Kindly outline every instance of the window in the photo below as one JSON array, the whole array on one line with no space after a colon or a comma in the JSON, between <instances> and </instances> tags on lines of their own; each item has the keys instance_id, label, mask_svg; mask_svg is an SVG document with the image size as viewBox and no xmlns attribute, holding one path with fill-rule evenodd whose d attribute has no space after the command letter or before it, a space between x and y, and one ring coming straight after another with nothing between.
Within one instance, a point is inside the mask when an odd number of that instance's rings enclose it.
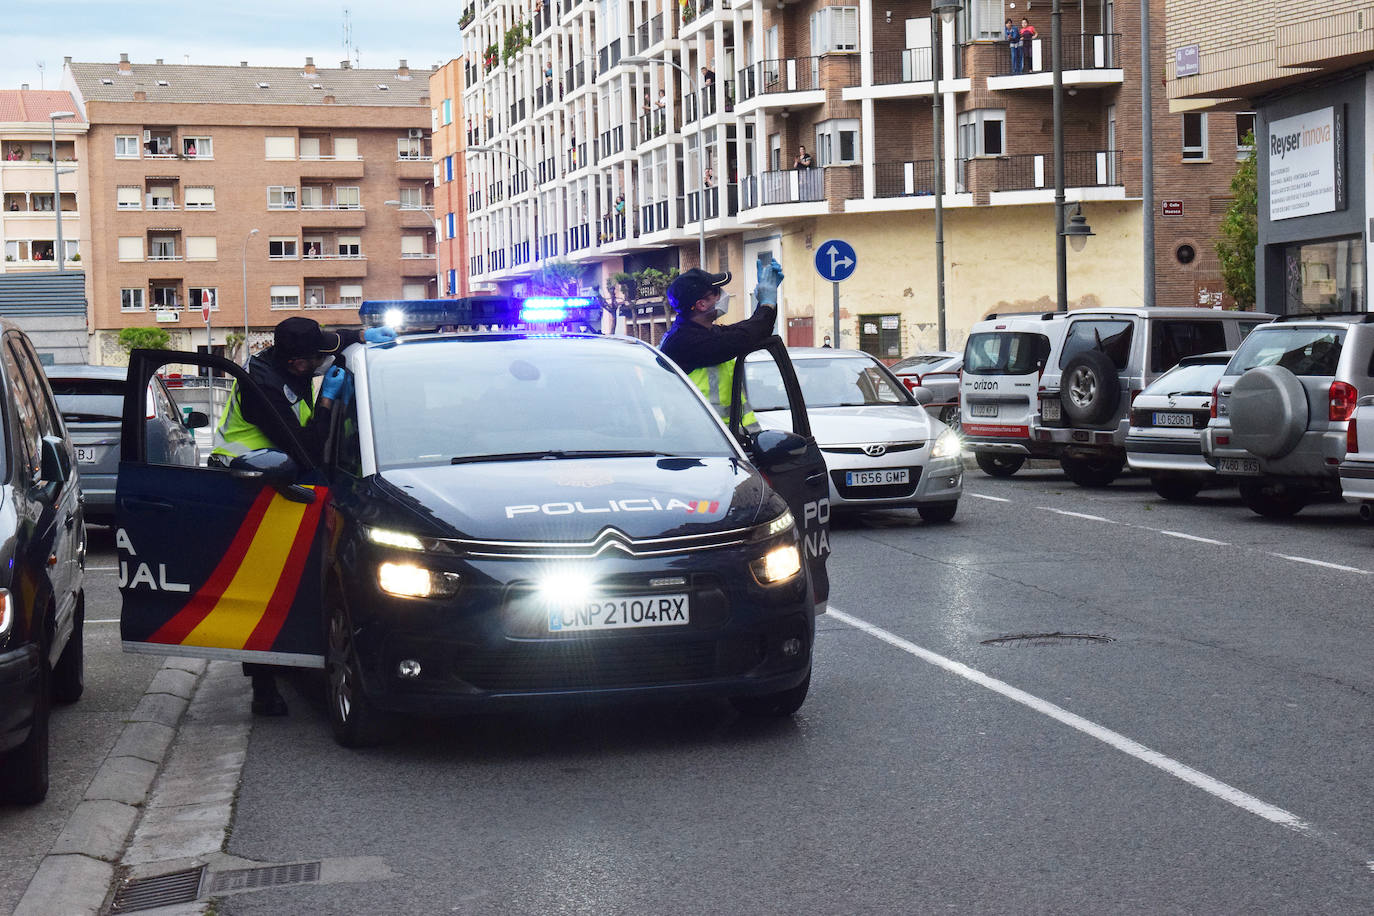
<instances>
[{"instance_id":1,"label":"window","mask_svg":"<svg viewBox=\"0 0 1374 916\"><path fill-rule=\"evenodd\" d=\"M1062 369L1077 355L1087 350L1098 350L1111 358L1118 370L1124 370L1129 360L1134 326L1131 321L1117 320L1080 320L1071 325L1063 346L1059 364Z\"/></svg>"},{"instance_id":2,"label":"window","mask_svg":"<svg viewBox=\"0 0 1374 916\"><path fill-rule=\"evenodd\" d=\"M300 203L301 209L316 210L325 208L323 192L325 188L316 186L312 187L308 186L303 186L300 190Z\"/></svg>"},{"instance_id":3,"label":"window","mask_svg":"<svg viewBox=\"0 0 1374 916\"><path fill-rule=\"evenodd\" d=\"M769 157L768 170L777 171L782 168L781 161L781 134L773 134L769 136Z\"/></svg>"},{"instance_id":4,"label":"window","mask_svg":"<svg viewBox=\"0 0 1374 916\"><path fill-rule=\"evenodd\" d=\"M14 402L19 428L19 439L17 443L22 448L15 450L23 453L15 456L16 464L26 467L28 472L35 481L39 478L40 470L39 464L41 432L39 425L39 416L26 386L20 382L27 374L19 368L19 364L10 348L6 346L4 353L7 375L16 383L11 386L14 392Z\"/></svg>"},{"instance_id":5,"label":"window","mask_svg":"<svg viewBox=\"0 0 1374 916\"><path fill-rule=\"evenodd\" d=\"M64 256L67 261L72 261L76 259L79 254L79 241L64 239Z\"/></svg>"},{"instance_id":6,"label":"window","mask_svg":"<svg viewBox=\"0 0 1374 916\"><path fill-rule=\"evenodd\" d=\"M857 163L859 159L859 136L860 122L855 119L833 119L817 123L816 128L816 149L820 166Z\"/></svg>"},{"instance_id":7,"label":"window","mask_svg":"<svg viewBox=\"0 0 1374 916\"><path fill-rule=\"evenodd\" d=\"M180 308L177 288L172 286L154 286L152 292L152 304L155 309L175 310Z\"/></svg>"},{"instance_id":8,"label":"window","mask_svg":"<svg viewBox=\"0 0 1374 916\"><path fill-rule=\"evenodd\" d=\"M314 138L302 137L299 141L299 157L303 160L316 160L321 158L321 143L320 138Z\"/></svg>"},{"instance_id":9,"label":"window","mask_svg":"<svg viewBox=\"0 0 1374 916\"><path fill-rule=\"evenodd\" d=\"M136 159L140 157L140 142L138 136L127 135L115 136L115 154L116 158L129 158Z\"/></svg>"},{"instance_id":10,"label":"window","mask_svg":"<svg viewBox=\"0 0 1374 916\"><path fill-rule=\"evenodd\" d=\"M448 269L446 277L446 295L456 295L456 269Z\"/></svg>"},{"instance_id":11,"label":"window","mask_svg":"<svg viewBox=\"0 0 1374 916\"><path fill-rule=\"evenodd\" d=\"M425 246L423 237L416 235L403 235L401 239L401 252L403 258L421 258L425 256Z\"/></svg>"},{"instance_id":12,"label":"window","mask_svg":"<svg viewBox=\"0 0 1374 916\"><path fill-rule=\"evenodd\" d=\"M300 307L300 286L282 286L272 285L270 289L270 308L275 309L292 309Z\"/></svg>"},{"instance_id":13,"label":"window","mask_svg":"<svg viewBox=\"0 0 1374 916\"><path fill-rule=\"evenodd\" d=\"M214 210L215 206L214 187L187 187L184 193L186 209Z\"/></svg>"},{"instance_id":14,"label":"window","mask_svg":"<svg viewBox=\"0 0 1374 916\"><path fill-rule=\"evenodd\" d=\"M422 158L423 153L421 140L417 138L398 138L397 143L399 160L417 160Z\"/></svg>"},{"instance_id":15,"label":"window","mask_svg":"<svg viewBox=\"0 0 1374 916\"><path fill-rule=\"evenodd\" d=\"M187 237L186 242L186 256L187 260L205 261L217 259L217 239L213 236L207 237Z\"/></svg>"},{"instance_id":16,"label":"window","mask_svg":"<svg viewBox=\"0 0 1374 916\"><path fill-rule=\"evenodd\" d=\"M455 237L456 233L456 219L454 213L448 213L446 216L446 238L451 239Z\"/></svg>"},{"instance_id":17,"label":"window","mask_svg":"<svg viewBox=\"0 0 1374 916\"><path fill-rule=\"evenodd\" d=\"M402 289L402 299L410 300L427 298L427 291L425 283L404 283Z\"/></svg>"},{"instance_id":18,"label":"window","mask_svg":"<svg viewBox=\"0 0 1374 916\"><path fill-rule=\"evenodd\" d=\"M265 138L265 158L271 160L296 159L295 137L274 137L270 136Z\"/></svg>"},{"instance_id":19,"label":"window","mask_svg":"<svg viewBox=\"0 0 1374 916\"><path fill-rule=\"evenodd\" d=\"M355 186L350 187L339 187L335 189L335 193L336 205L341 209L361 209L360 194L360 189Z\"/></svg>"},{"instance_id":20,"label":"window","mask_svg":"<svg viewBox=\"0 0 1374 916\"><path fill-rule=\"evenodd\" d=\"M270 237L269 242L269 260L297 259L298 254L297 239L293 237Z\"/></svg>"},{"instance_id":21,"label":"window","mask_svg":"<svg viewBox=\"0 0 1374 916\"><path fill-rule=\"evenodd\" d=\"M29 256L28 242L15 240L5 242L5 255L7 260L20 261L27 261Z\"/></svg>"},{"instance_id":22,"label":"window","mask_svg":"<svg viewBox=\"0 0 1374 916\"><path fill-rule=\"evenodd\" d=\"M872 314L859 316L860 334L860 349L879 358L900 357L901 336L900 329L900 316L896 314ZM840 400L841 404L846 400L852 403L855 399L851 396Z\"/></svg>"},{"instance_id":23,"label":"window","mask_svg":"<svg viewBox=\"0 0 1374 916\"><path fill-rule=\"evenodd\" d=\"M304 257L308 259L324 257L323 250L323 236L304 236Z\"/></svg>"},{"instance_id":24,"label":"window","mask_svg":"<svg viewBox=\"0 0 1374 916\"><path fill-rule=\"evenodd\" d=\"M355 258L361 257L360 246L360 236L339 236L337 243L337 249L340 257Z\"/></svg>"},{"instance_id":25,"label":"window","mask_svg":"<svg viewBox=\"0 0 1374 916\"><path fill-rule=\"evenodd\" d=\"M188 303L190 308L197 309L203 308L208 300L212 311L219 311L218 289L211 287L192 287L188 289L189 295Z\"/></svg>"},{"instance_id":26,"label":"window","mask_svg":"<svg viewBox=\"0 0 1374 916\"><path fill-rule=\"evenodd\" d=\"M1359 236L1285 245L1282 251L1286 281L1284 314L1335 312L1357 312L1366 311L1364 247Z\"/></svg>"},{"instance_id":27,"label":"window","mask_svg":"<svg viewBox=\"0 0 1374 916\"><path fill-rule=\"evenodd\" d=\"M444 180L450 182L454 180L454 157L451 155L445 157L444 162Z\"/></svg>"},{"instance_id":28,"label":"window","mask_svg":"<svg viewBox=\"0 0 1374 916\"><path fill-rule=\"evenodd\" d=\"M175 209L174 196L174 190L172 186L153 185L148 187L147 198L147 207L151 210L168 210Z\"/></svg>"},{"instance_id":29,"label":"window","mask_svg":"<svg viewBox=\"0 0 1374 916\"><path fill-rule=\"evenodd\" d=\"M145 310L145 291L141 288L123 288L121 291L121 312L141 312Z\"/></svg>"},{"instance_id":30,"label":"window","mask_svg":"<svg viewBox=\"0 0 1374 916\"><path fill-rule=\"evenodd\" d=\"M178 260L176 253L176 239L172 236L151 236L148 245L149 251L148 260Z\"/></svg>"},{"instance_id":31,"label":"window","mask_svg":"<svg viewBox=\"0 0 1374 916\"><path fill-rule=\"evenodd\" d=\"M361 158L358 153L358 142L356 138L335 138L333 142L334 156L335 160L356 160Z\"/></svg>"},{"instance_id":32,"label":"window","mask_svg":"<svg viewBox=\"0 0 1374 916\"><path fill-rule=\"evenodd\" d=\"M958 33L961 41L990 40L1003 40L1004 16L1002 0L973 0L964 5L960 13ZM1008 11L1018 26L1021 11Z\"/></svg>"},{"instance_id":33,"label":"window","mask_svg":"<svg viewBox=\"0 0 1374 916\"><path fill-rule=\"evenodd\" d=\"M1247 158L1254 150L1255 112L1243 112L1236 114L1237 159Z\"/></svg>"},{"instance_id":34,"label":"window","mask_svg":"<svg viewBox=\"0 0 1374 916\"><path fill-rule=\"evenodd\" d=\"M416 187L401 187L399 194L400 205L404 209L420 209L424 207L423 189Z\"/></svg>"},{"instance_id":35,"label":"window","mask_svg":"<svg viewBox=\"0 0 1374 916\"><path fill-rule=\"evenodd\" d=\"M119 237L118 242L118 261L144 261L144 239L140 237Z\"/></svg>"},{"instance_id":36,"label":"window","mask_svg":"<svg viewBox=\"0 0 1374 916\"><path fill-rule=\"evenodd\" d=\"M1182 114L1183 122L1183 146L1182 157L1184 161L1206 161L1208 157L1207 142L1207 114L1200 112L1191 112Z\"/></svg>"},{"instance_id":37,"label":"window","mask_svg":"<svg viewBox=\"0 0 1374 916\"><path fill-rule=\"evenodd\" d=\"M117 208L123 210L137 210L142 208L142 189L136 186L119 186L117 190Z\"/></svg>"},{"instance_id":38,"label":"window","mask_svg":"<svg viewBox=\"0 0 1374 916\"><path fill-rule=\"evenodd\" d=\"M442 103L442 111L441 122L445 125L452 123L452 99L444 99Z\"/></svg>"},{"instance_id":39,"label":"window","mask_svg":"<svg viewBox=\"0 0 1374 916\"><path fill-rule=\"evenodd\" d=\"M1183 321L1168 320L1153 323L1150 327L1151 371L1161 372L1171 368L1185 357L1227 349L1224 326L1221 321Z\"/></svg>"},{"instance_id":40,"label":"window","mask_svg":"<svg viewBox=\"0 0 1374 916\"><path fill-rule=\"evenodd\" d=\"M269 186L267 190L269 210L283 210L296 209L296 187Z\"/></svg>"},{"instance_id":41,"label":"window","mask_svg":"<svg viewBox=\"0 0 1374 916\"><path fill-rule=\"evenodd\" d=\"M845 6L827 6L813 12L811 18L811 47L813 56L833 51L856 51L858 46L858 8Z\"/></svg>"},{"instance_id":42,"label":"window","mask_svg":"<svg viewBox=\"0 0 1374 916\"><path fill-rule=\"evenodd\" d=\"M958 117L958 155L965 159L983 156L1000 156L1005 154L1005 110L977 109L960 113Z\"/></svg>"},{"instance_id":43,"label":"window","mask_svg":"<svg viewBox=\"0 0 1374 916\"><path fill-rule=\"evenodd\" d=\"M362 284L341 284L339 290L340 304L347 306L360 306L362 302Z\"/></svg>"},{"instance_id":44,"label":"window","mask_svg":"<svg viewBox=\"0 0 1374 916\"><path fill-rule=\"evenodd\" d=\"M206 137L187 136L182 138L182 151L184 156L189 159L208 159L213 158L212 138Z\"/></svg>"}]
</instances>

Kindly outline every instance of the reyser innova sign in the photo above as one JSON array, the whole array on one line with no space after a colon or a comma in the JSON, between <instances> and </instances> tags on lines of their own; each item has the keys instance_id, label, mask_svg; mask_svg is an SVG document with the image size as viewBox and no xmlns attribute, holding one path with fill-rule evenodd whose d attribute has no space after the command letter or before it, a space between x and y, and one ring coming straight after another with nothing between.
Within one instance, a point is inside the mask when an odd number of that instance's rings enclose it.
<instances>
[{"instance_id":1,"label":"reyser innova sign","mask_svg":"<svg viewBox=\"0 0 1374 916\"><path fill-rule=\"evenodd\" d=\"M1271 221L1344 209L1343 118L1335 107L1322 109L1271 122L1268 127L1269 212Z\"/></svg>"}]
</instances>

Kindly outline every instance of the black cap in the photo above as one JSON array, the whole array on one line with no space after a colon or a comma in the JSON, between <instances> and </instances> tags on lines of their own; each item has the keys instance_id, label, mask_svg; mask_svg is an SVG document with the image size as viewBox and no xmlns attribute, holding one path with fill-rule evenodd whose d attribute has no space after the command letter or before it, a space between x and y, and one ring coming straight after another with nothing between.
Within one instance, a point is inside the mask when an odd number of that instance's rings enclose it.
<instances>
[{"instance_id":1,"label":"black cap","mask_svg":"<svg viewBox=\"0 0 1374 916\"><path fill-rule=\"evenodd\" d=\"M277 324L274 335L274 344L277 355L284 359L307 358L338 352L343 344L339 333L323 331L316 320L303 317L290 317Z\"/></svg>"},{"instance_id":2,"label":"black cap","mask_svg":"<svg viewBox=\"0 0 1374 916\"><path fill-rule=\"evenodd\" d=\"M699 268L692 268L680 274L666 289L666 297L675 310L682 311L690 309L696 302L730 282L731 276L730 272L710 273Z\"/></svg>"}]
</instances>

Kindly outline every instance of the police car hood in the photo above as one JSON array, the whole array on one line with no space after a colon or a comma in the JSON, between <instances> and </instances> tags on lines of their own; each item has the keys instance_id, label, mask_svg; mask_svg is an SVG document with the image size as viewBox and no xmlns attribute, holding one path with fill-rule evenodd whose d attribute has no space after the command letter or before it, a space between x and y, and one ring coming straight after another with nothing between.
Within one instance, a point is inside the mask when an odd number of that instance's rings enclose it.
<instances>
[{"instance_id":1,"label":"police car hood","mask_svg":"<svg viewBox=\"0 0 1374 916\"><path fill-rule=\"evenodd\" d=\"M820 446L926 441L936 436L943 425L932 419L923 407L907 405L868 405L861 406L811 407L807 411L813 435ZM766 428L791 430L791 417L789 411L757 411L760 424Z\"/></svg>"},{"instance_id":2,"label":"police car hood","mask_svg":"<svg viewBox=\"0 0 1374 916\"><path fill-rule=\"evenodd\" d=\"M744 463L729 457L676 458L620 457L611 458L504 461L386 470L380 476L412 510L427 518L438 536L499 540L588 541L610 526L633 538L700 534L743 527L756 523L770 491L760 475Z\"/></svg>"}]
</instances>

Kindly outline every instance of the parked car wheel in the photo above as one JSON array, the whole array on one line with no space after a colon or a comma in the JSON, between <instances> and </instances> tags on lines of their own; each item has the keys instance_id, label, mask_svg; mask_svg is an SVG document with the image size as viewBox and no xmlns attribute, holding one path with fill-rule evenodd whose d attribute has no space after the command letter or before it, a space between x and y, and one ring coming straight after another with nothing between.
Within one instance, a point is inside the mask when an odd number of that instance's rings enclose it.
<instances>
[{"instance_id":1,"label":"parked car wheel","mask_svg":"<svg viewBox=\"0 0 1374 916\"><path fill-rule=\"evenodd\" d=\"M1098 425L1112 418L1119 406L1121 390L1116 367L1111 358L1099 350L1085 350L1072 358L1064 368L1061 385L1061 400L1066 417L1075 425Z\"/></svg>"},{"instance_id":2,"label":"parked car wheel","mask_svg":"<svg viewBox=\"0 0 1374 916\"><path fill-rule=\"evenodd\" d=\"M961 432L961 411L959 405L949 405L940 410L939 420L947 426L957 432Z\"/></svg>"},{"instance_id":3,"label":"parked car wheel","mask_svg":"<svg viewBox=\"0 0 1374 916\"><path fill-rule=\"evenodd\" d=\"M1185 502L1194 499L1203 486L1203 481L1194 478L1186 475L1172 474L1157 474L1150 477L1152 486L1158 495L1169 501Z\"/></svg>"},{"instance_id":4,"label":"parked car wheel","mask_svg":"<svg viewBox=\"0 0 1374 916\"><path fill-rule=\"evenodd\" d=\"M344 610L336 600L329 610L327 622L327 650L326 665L328 704L332 730L337 743L350 749L373 746L385 740L387 733L380 714L372 705L363 692L356 651L353 641L351 625Z\"/></svg>"},{"instance_id":5,"label":"parked car wheel","mask_svg":"<svg viewBox=\"0 0 1374 916\"><path fill-rule=\"evenodd\" d=\"M53 671L52 691L54 699L63 704L76 702L82 695L84 688L84 591L78 593L72 634Z\"/></svg>"},{"instance_id":6,"label":"parked car wheel","mask_svg":"<svg viewBox=\"0 0 1374 916\"><path fill-rule=\"evenodd\" d=\"M795 687L777 693L758 696L739 696L730 698L732 705L744 715L756 717L787 717L797 712L803 704L808 694L811 676L809 671L805 680Z\"/></svg>"},{"instance_id":7,"label":"parked car wheel","mask_svg":"<svg viewBox=\"0 0 1374 916\"><path fill-rule=\"evenodd\" d=\"M1025 456L985 452L975 452L975 459L979 467L990 476L1002 478L1011 477L1021 468L1026 460Z\"/></svg>"},{"instance_id":8,"label":"parked car wheel","mask_svg":"<svg viewBox=\"0 0 1374 916\"><path fill-rule=\"evenodd\" d=\"M917 507L918 512L923 521L932 524L948 523L955 517L958 505L957 501L931 504Z\"/></svg>"},{"instance_id":9,"label":"parked car wheel","mask_svg":"<svg viewBox=\"0 0 1374 916\"><path fill-rule=\"evenodd\" d=\"M1099 457L1088 458L1065 455L1060 458L1061 467L1067 477L1076 485L1088 488L1099 488L1109 486L1123 470L1124 462L1121 458Z\"/></svg>"},{"instance_id":10,"label":"parked car wheel","mask_svg":"<svg viewBox=\"0 0 1374 916\"><path fill-rule=\"evenodd\" d=\"M1240 482L1239 487L1241 498L1250 509L1257 514L1267 518L1288 518L1297 514L1308 503L1309 493L1274 481L1245 479Z\"/></svg>"},{"instance_id":11,"label":"parked car wheel","mask_svg":"<svg viewBox=\"0 0 1374 916\"><path fill-rule=\"evenodd\" d=\"M5 755L0 763L0 772L5 774L0 784L0 792L7 801L22 805L36 804L45 800L49 786L49 722L51 706L51 673L44 654L39 666L39 678L32 725L26 741Z\"/></svg>"}]
</instances>

